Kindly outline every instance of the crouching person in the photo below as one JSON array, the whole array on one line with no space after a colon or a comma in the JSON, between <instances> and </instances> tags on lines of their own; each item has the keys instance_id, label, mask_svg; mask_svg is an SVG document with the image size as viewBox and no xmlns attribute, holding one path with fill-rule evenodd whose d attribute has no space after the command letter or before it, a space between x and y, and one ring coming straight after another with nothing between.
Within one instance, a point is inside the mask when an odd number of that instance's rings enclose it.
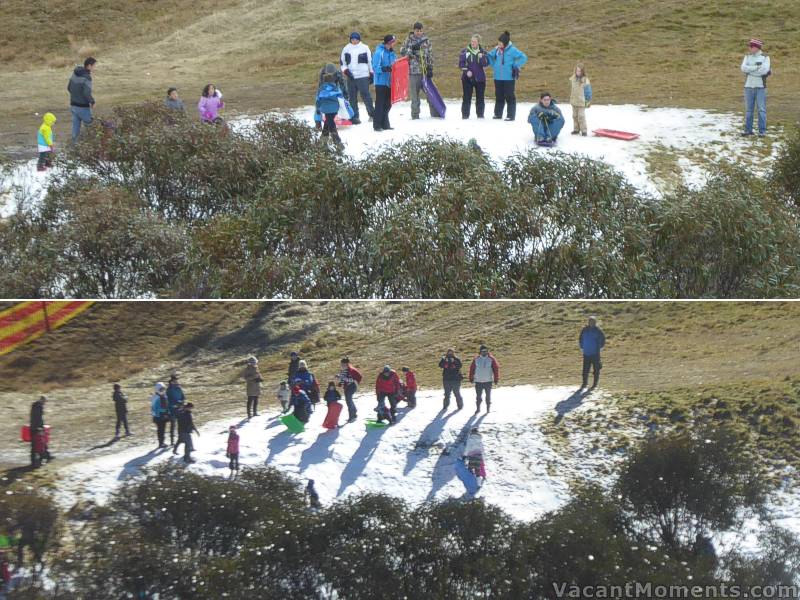
<instances>
[{"instance_id":1,"label":"crouching person","mask_svg":"<svg viewBox=\"0 0 800 600\"><path fill-rule=\"evenodd\" d=\"M559 107L549 92L543 92L540 97L540 101L534 105L529 114L528 122L530 123L534 134L536 143L541 145L550 146L555 144L559 134L565 123L565 120Z\"/></svg>"}]
</instances>

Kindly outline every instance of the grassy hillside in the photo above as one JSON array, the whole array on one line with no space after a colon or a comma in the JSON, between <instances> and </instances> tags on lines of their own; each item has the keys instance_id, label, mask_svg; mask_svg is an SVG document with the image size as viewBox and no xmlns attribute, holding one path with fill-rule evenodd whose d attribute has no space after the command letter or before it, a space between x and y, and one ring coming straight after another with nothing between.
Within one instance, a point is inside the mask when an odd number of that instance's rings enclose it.
<instances>
[{"instance_id":1,"label":"grassy hillside","mask_svg":"<svg viewBox=\"0 0 800 600\"><path fill-rule=\"evenodd\" d=\"M0 47L0 98L9 116L1 126L0 145L9 146L29 145L36 112L55 109L59 117L67 117L65 85L72 65L90 51L101 60L95 83L99 111L113 104L161 96L168 85L179 85L191 106L205 82L214 80L225 92L231 112L251 112L278 107L290 107L310 103L315 75L321 65L336 58L350 31L357 28L372 47L388 31L403 37L417 18L425 24L434 43L437 82L445 95L460 95L456 55L474 31L480 33L489 47L503 29L510 28L514 42L531 58L519 85L520 98L529 99L544 88L560 96L566 95L566 80L577 59L586 61L598 103L630 103L740 110L742 78L738 68L746 39L754 35L765 39L776 73L770 81L771 121L794 122L798 116L792 86L800 68L791 58L799 53L800 4L790 0L734 0L722 6L673 0L631 0L620 4L596 0L567 0L558 3L522 0L441 0L433 4L417 0L401 3L361 2L357 14L331 2L233 0L223 5L205 0L190 3L185 0L136 1L112 4L95 0L78 4L64 0L30 2L7 0L0 4L0 19L5 25Z\"/></svg>"},{"instance_id":2,"label":"grassy hillside","mask_svg":"<svg viewBox=\"0 0 800 600\"><path fill-rule=\"evenodd\" d=\"M607 413L593 415L586 427L605 427L611 419L640 414L642 426L691 422L695 418L733 419L754 430L775 453L799 464L797 425L800 420L800 368L795 357L800 335L800 303L574 303L433 302L195 303L97 303L82 317L55 332L0 359L0 407L8 417L0 426L0 437L7 457L23 448L14 442L19 424L26 422L30 402L44 391L53 401L48 407L49 422L57 425L58 450L76 454L107 440L113 432L111 382L120 381L129 393L134 430L147 439L152 435L146 402L154 381L165 380L173 369L180 370L187 395L198 405L197 421L244 414L244 391L240 376L247 354L257 353L266 381L266 399L284 376L290 350L299 349L321 382L333 377L341 356L348 353L365 374L363 389L371 390L373 378L383 364L412 366L422 387L439 387L438 358L451 344L466 361L486 342L500 360L502 384L568 385L579 382L580 368L577 334L588 313L597 314L607 336L602 387L615 397ZM467 403L472 404L472 391L466 391Z\"/></svg>"}]
</instances>

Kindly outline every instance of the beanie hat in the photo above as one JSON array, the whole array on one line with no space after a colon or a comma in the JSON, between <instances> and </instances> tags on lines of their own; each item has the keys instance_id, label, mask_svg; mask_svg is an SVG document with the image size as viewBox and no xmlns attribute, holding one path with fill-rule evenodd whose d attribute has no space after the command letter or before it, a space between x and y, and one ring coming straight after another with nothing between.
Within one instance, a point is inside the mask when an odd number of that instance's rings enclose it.
<instances>
[{"instance_id":1,"label":"beanie hat","mask_svg":"<svg viewBox=\"0 0 800 600\"><path fill-rule=\"evenodd\" d=\"M298 366L301 368L307 368L307 364L305 360L300 360Z\"/></svg>"},{"instance_id":2,"label":"beanie hat","mask_svg":"<svg viewBox=\"0 0 800 600\"><path fill-rule=\"evenodd\" d=\"M292 351L290 354L291 357L295 357L299 355L298 354L296 351Z\"/></svg>"},{"instance_id":3,"label":"beanie hat","mask_svg":"<svg viewBox=\"0 0 800 600\"><path fill-rule=\"evenodd\" d=\"M420 22L418 21L414 23L413 28L415 30L422 30L423 28L423 24Z\"/></svg>"},{"instance_id":4,"label":"beanie hat","mask_svg":"<svg viewBox=\"0 0 800 600\"><path fill-rule=\"evenodd\" d=\"M166 387L164 383L163 382L159 382L155 384L154 389L155 387L155 392L157 393L166 389Z\"/></svg>"},{"instance_id":5,"label":"beanie hat","mask_svg":"<svg viewBox=\"0 0 800 600\"><path fill-rule=\"evenodd\" d=\"M383 372L387 372L391 371L391 369L390 365L385 365L383 368Z\"/></svg>"},{"instance_id":6,"label":"beanie hat","mask_svg":"<svg viewBox=\"0 0 800 600\"><path fill-rule=\"evenodd\" d=\"M350 34L350 40L356 39L360 41L361 40L361 36L359 32L355 32L355 31Z\"/></svg>"},{"instance_id":7,"label":"beanie hat","mask_svg":"<svg viewBox=\"0 0 800 600\"><path fill-rule=\"evenodd\" d=\"M510 42L510 34L508 31L504 31L498 38L501 43L505 46L507 46Z\"/></svg>"},{"instance_id":8,"label":"beanie hat","mask_svg":"<svg viewBox=\"0 0 800 600\"><path fill-rule=\"evenodd\" d=\"M479 348L480 353L481 352L485 350L489 351L488 350L488 347L486 345L482 344L481 344Z\"/></svg>"},{"instance_id":9,"label":"beanie hat","mask_svg":"<svg viewBox=\"0 0 800 600\"><path fill-rule=\"evenodd\" d=\"M396 40L395 36L391 34L389 34L384 37L383 42L384 44L388 44Z\"/></svg>"},{"instance_id":10,"label":"beanie hat","mask_svg":"<svg viewBox=\"0 0 800 600\"><path fill-rule=\"evenodd\" d=\"M748 45L752 47L756 47L760 49L762 48L764 44L762 40L755 38L751 38Z\"/></svg>"}]
</instances>

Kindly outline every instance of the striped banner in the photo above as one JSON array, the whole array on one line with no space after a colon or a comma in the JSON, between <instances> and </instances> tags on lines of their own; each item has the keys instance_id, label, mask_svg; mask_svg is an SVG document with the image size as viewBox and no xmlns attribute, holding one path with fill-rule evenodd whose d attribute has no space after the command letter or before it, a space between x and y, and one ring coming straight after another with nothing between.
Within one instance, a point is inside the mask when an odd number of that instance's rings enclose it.
<instances>
[{"instance_id":1,"label":"striped banner","mask_svg":"<svg viewBox=\"0 0 800 600\"><path fill-rule=\"evenodd\" d=\"M87 309L94 302L88 301L27 301L0 312L0 355L8 353L23 344L32 341L45 333L61 326Z\"/></svg>"}]
</instances>

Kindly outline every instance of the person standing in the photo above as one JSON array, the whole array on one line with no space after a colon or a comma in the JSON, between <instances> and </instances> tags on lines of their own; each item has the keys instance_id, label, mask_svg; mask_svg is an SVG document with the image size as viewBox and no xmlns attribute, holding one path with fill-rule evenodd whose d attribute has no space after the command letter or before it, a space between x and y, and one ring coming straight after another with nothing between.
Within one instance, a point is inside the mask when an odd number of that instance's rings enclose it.
<instances>
[{"instance_id":1,"label":"person standing","mask_svg":"<svg viewBox=\"0 0 800 600\"><path fill-rule=\"evenodd\" d=\"M300 358L297 352L293 351L290 355L290 362L288 367L287 376L287 380L290 386L293 387L293 383L300 363Z\"/></svg>"},{"instance_id":2,"label":"person standing","mask_svg":"<svg viewBox=\"0 0 800 600\"><path fill-rule=\"evenodd\" d=\"M131 435L129 428L127 414L127 396L122 392L120 384L116 383L113 386L113 392L112 399L114 403L116 416L115 439L119 439L120 435L121 426L124 425L126 437Z\"/></svg>"},{"instance_id":3,"label":"person standing","mask_svg":"<svg viewBox=\"0 0 800 600\"><path fill-rule=\"evenodd\" d=\"M309 479L306 487L304 491L304 499L308 502L311 509L317 510L321 508L319 496L315 488L315 483L313 479Z\"/></svg>"},{"instance_id":4,"label":"person standing","mask_svg":"<svg viewBox=\"0 0 800 600\"><path fill-rule=\"evenodd\" d=\"M385 418L393 425L396 421L398 394L400 390L400 381L397 372L391 369L390 365L385 365L382 370L378 375L376 381L375 389L377 400L377 406L376 410L378 417L377 421L381 421ZM387 414L385 399L389 400L389 409Z\"/></svg>"},{"instance_id":5,"label":"person standing","mask_svg":"<svg viewBox=\"0 0 800 600\"><path fill-rule=\"evenodd\" d=\"M485 70L489 63L487 54L480 44L481 36L474 33L469 44L461 51L459 59L459 66L462 72L461 80L463 93L462 100L462 119L468 119L470 115L473 91L475 92L476 102L476 114L479 119L484 118L486 77Z\"/></svg>"},{"instance_id":6,"label":"person standing","mask_svg":"<svg viewBox=\"0 0 800 600\"><path fill-rule=\"evenodd\" d=\"M308 371L306 360L300 360L297 371L292 384L299 384L303 390L308 396L312 403L316 404L320 398L320 392L319 385L312 372Z\"/></svg>"},{"instance_id":7,"label":"person standing","mask_svg":"<svg viewBox=\"0 0 800 600\"><path fill-rule=\"evenodd\" d=\"M165 439L166 423L169 419L169 415L168 400L166 394L166 386L161 382L157 382L154 387L154 394L151 399L151 414L153 421L157 428L157 432L158 448L166 448Z\"/></svg>"},{"instance_id":8,"label":"person standing","mask_svg":"<svg viewBox=\"0 0 800 600\"><path fill-rule=\"evenodd\" d=\"M405 389L407 406L411 408L416 408L416 399L417 385L415 373L405 366L400 369L404 373L405 383Z\"/></svg>"},{"instance_id":9,"label":"person standing","mask_svg":"<svg viewBox=\"0 0 800 600\"><path fill-rule=\"evenodd\" d=\"M363 43L359 32L352 32L350 36L350 43L344 47L341 54L340 63L343 73L347 79L347 92L353 113L352 124L361 124L358 101L358 94L360 94L369 117L371 121L375 112L369 87L373 76L372 54L369 46Z\"/></svg>"},{"instance_id":10,"label":"person standing","mask_svg":"<svg viewBox=\"0 0 800 600\"><path fill-rule=\"evenodd\" d=\"M174 87L170 87L167 91L167 96L165 100L165 105L167 108L185 113L185 107L183 101L179 97L178 90Z\"/></svg>"},{"instance_id":11,"label":"person standing","mask_svg":"<svg viewBox=\"0 0 800 600\"><path fill-rule=\"evenodd\" d=\"M389 114L391 107L391 72L396 59L394 48L396 41L396 36L389 34L384 37L383 43L377 46L373 55L373 66L376 98L373 122L373 129L378 132L386 130L392 130L389 120Z\"/></svg>"},{"instance_id":12,"label":"person standing","mask_svg":"<svg viewBox=\"0 0 800 600\"><path fill-rule=\"evenodd\" d=\"M92 111L95 105L95 100L93 96L93 83L92 76L98 61L92 57L87 57L82 66L77 66L69 80L67 88L70 95L70 105L72 116L72 142L76 141L80 133L82 124L88 126L93 122Z\"/></svg>"},{"instance_id":13,"label":"person standing","mask_svg":"<svg viewBox=\"0 0 800 600\"><path fill-rule=\"evenodd\" d=\"M463 409L463 400L460 390L461 381L463 378L461 371L462 365L462 361L456 356L453 348L449 348L444 356L440 359L439 366L442 370L444 393L443 411L449 407L451 392L455 397L458 410Z\"/></svg>"},{"instance_id":14,"label":"person standing","mask_svg":"<svg viewBox=\"0 0 800 600\"><path fill-rule=\"evenodd\" d=\"M168 401L168 416L170 424L170 445L175 444L176 421L181 408L185 401L185 395L178 381L178 373L173 373L170 377L167 388L166 393Z\"/></svg>"},{"instance_id":15,"label":"person standing","mask_svg":"<svg viewBox=\"0 0 800 600\"><path fill-rule=\"evenodd\" d=\"M605 336L603 332L597 325L597 320L595 316L590 316L586 327L581 330L579 338L579 346L583 355L582 381L581 390L587 387L590 368L593 370L593 383L590 389L594 389L598 386L600 371L602 367L600 353L605 344Z\"/></svg>"},{"instance_id":16,"label":"person standing","mask_svg":"<svg viewBox=\"0 0 800 600\"><path fill-rule=\"evenodd\" d=\"M479 349L479 353L473 360L469 372L469 381L475 384L476 396L476 414L480 411L481 404L483 395L485 394L486 404L486 412L490 412L492 385L499 383L499 365L495 358L490 354L487 347L482 344Z\"/></svg>"},{"instance_id":17,"label":"person standing","mask_svg":"<svg viewBox=\"0 0 800 600\"><path fill-rule=\"evenodd\" d=\"M362 379L362 375L360 371L351 365L349 357L343 357L340 362L340 370L337 376L340 385L343 389L345 400L348 410L348 422L354 422L357 417L357 410L353 400L355 394Z\"/></svg>"},{"instance_id":18,"label":"person standing","mask_svg":"<svg viewBox=\"0 0 800 600\"><path fill-rule=\"evenodd\" d=\"M239 443L240 437L236 429L237 429L235 425L231 425L229 428L229 433L226 450L226 457L230 459L229 466L232 476L235 470L238 472L239 468Z\"/></svg>"},{"instance_id":19,"label":"person standing","mask_svg":"<svg viewBox=\"0 0 800 600\"><path fill-rule=\"evenodd\" d=\"M39 156L37 164L37 171L42 172L51 167L53 163L54 149L54 138L52 128L57 119L53 113L47 112L43 117L42 123L39 128L37 134L37 148Z\"/></svg>"},{"instance_id":20,"label":"person standing","mask_svg":"<svg viewBox=\"0 0 800 600\"><path fill-rule=\"evenodd\" d=\"M281 381L278 389L276 393L276 398L281 406L282 414L286 414L289 409L289 404L291 396L291 392L286 381Z\"/></svg>"},{"instance_id":21,"label":"person standing","mask_svg":"<svg viewBox=\"0 0 800 600\"><path fill-rule=\"evenodd\" d=\"M496 98L493 119L502 119L504 109L507 105L506 121L514 121L516 112L516 102L515 87L516 81L519 77L521 68L528 60L527 56L510 41L510 33L506 31L499 36L499 42L495 48L488 53L488 60L493 69Z\"/></svg>"},{"instance_id":22,"label":"person standing","mask_svg":"<svg viewBox=\"0 0 800 600\"><path fill-rule=\"evenodd\" d=\"M766 104L767 96L767 88L766 81L771 73L770 57L763 53L763 42L755 38L751 38L748 45L749 53L745 55L741 65L741 70L746 76L744 87L745 113L745 125L742 136L753 136L753 122L755 109L758 113L758 135L763 137L766 133L767 108Z\"/></svg>"},{"instance_id":23,"label":"person standing","mask_svg":"<svg viewBox=\"0 0 800 600\"><path fill-rule=\"evenodd\" d=\"M420 113L420 92L424 93L422 86L423 78L433 79L433 57L430 39L425 35L422 23L416 22L401 48L400 55L409 57L409 90L411 101L411 120L419 119ZM426 96L431 117L440 117L437 113Z\"/></svg>"},{"instance_id":24,"label":"person standing","mask_svg":"<svg viewBox=\"0 0 800 600\"><path fill-rule=\"evenodd\" d=\"M258 360L254 355L247 358L247 364L243 376L246 382L247 404L247 419L258 415L257 411L259 398L261 393L261 385L263 379L258 368Z\"/></svg>"},{"instance_id":25,"label":"person standing","mask_svg":"<svg viewBox=\"0 0 800 600\"><path fill-rule=\"evenodd\" d=\"M39 399L31 404L29 427L31 442L31 465L35 467L39 465L42 459L50 460L51 458L47 449L42 452L40 447L38 447L41 443L41 438L37 439L37 435L43 435L45 429L44 416L44 411L47 400L47 396L41 395Z\"/></svg>"},{"instance_id":26,"label":"person standing","mask_svg":"<svg viewBox=\"0 0 800 600\"><path fill-rule=\"evenodd\" d=\"M570 98L570 102L573 114L573 135L579 134L585 137L589 134L586 119L586 109L590 106L592 98L592 90L590 81L586 73L585 67L582 63L578 63L573 74L569 79L571 87Z\"/></svg>"},{"instance_id":27,"label":"person standing","mask_svg":"<svg viewBox=\"0 0 800 600\"><path fill-rule=\"evenodd\" d=\"M178 415L178 439L172 452L176 454L179 444L184 443L184 462L189 463L195 462L190 453L194 450L191 436L192 432L199 433L193 422L193 417L192 413L193 407L193 403L189 402L183 406Z\"/></svg>"},{"instance_id":28,"label":"person standing","mask_svg":"<svg viewBox=\"0 0 800 600\"><path fill-rule=\"evenodd\" d=\"M342 90L335 80L337 70L335 65L329 63L323 70L322 80L319 86L315 101L315 109L316 113L324 123L322 127L322 137L331 137L338 148L341 149L342 145L336 126L335 119L340 107L339 103L340 99L344 99L344 94Z\"/></svg>"}]
</instances>

